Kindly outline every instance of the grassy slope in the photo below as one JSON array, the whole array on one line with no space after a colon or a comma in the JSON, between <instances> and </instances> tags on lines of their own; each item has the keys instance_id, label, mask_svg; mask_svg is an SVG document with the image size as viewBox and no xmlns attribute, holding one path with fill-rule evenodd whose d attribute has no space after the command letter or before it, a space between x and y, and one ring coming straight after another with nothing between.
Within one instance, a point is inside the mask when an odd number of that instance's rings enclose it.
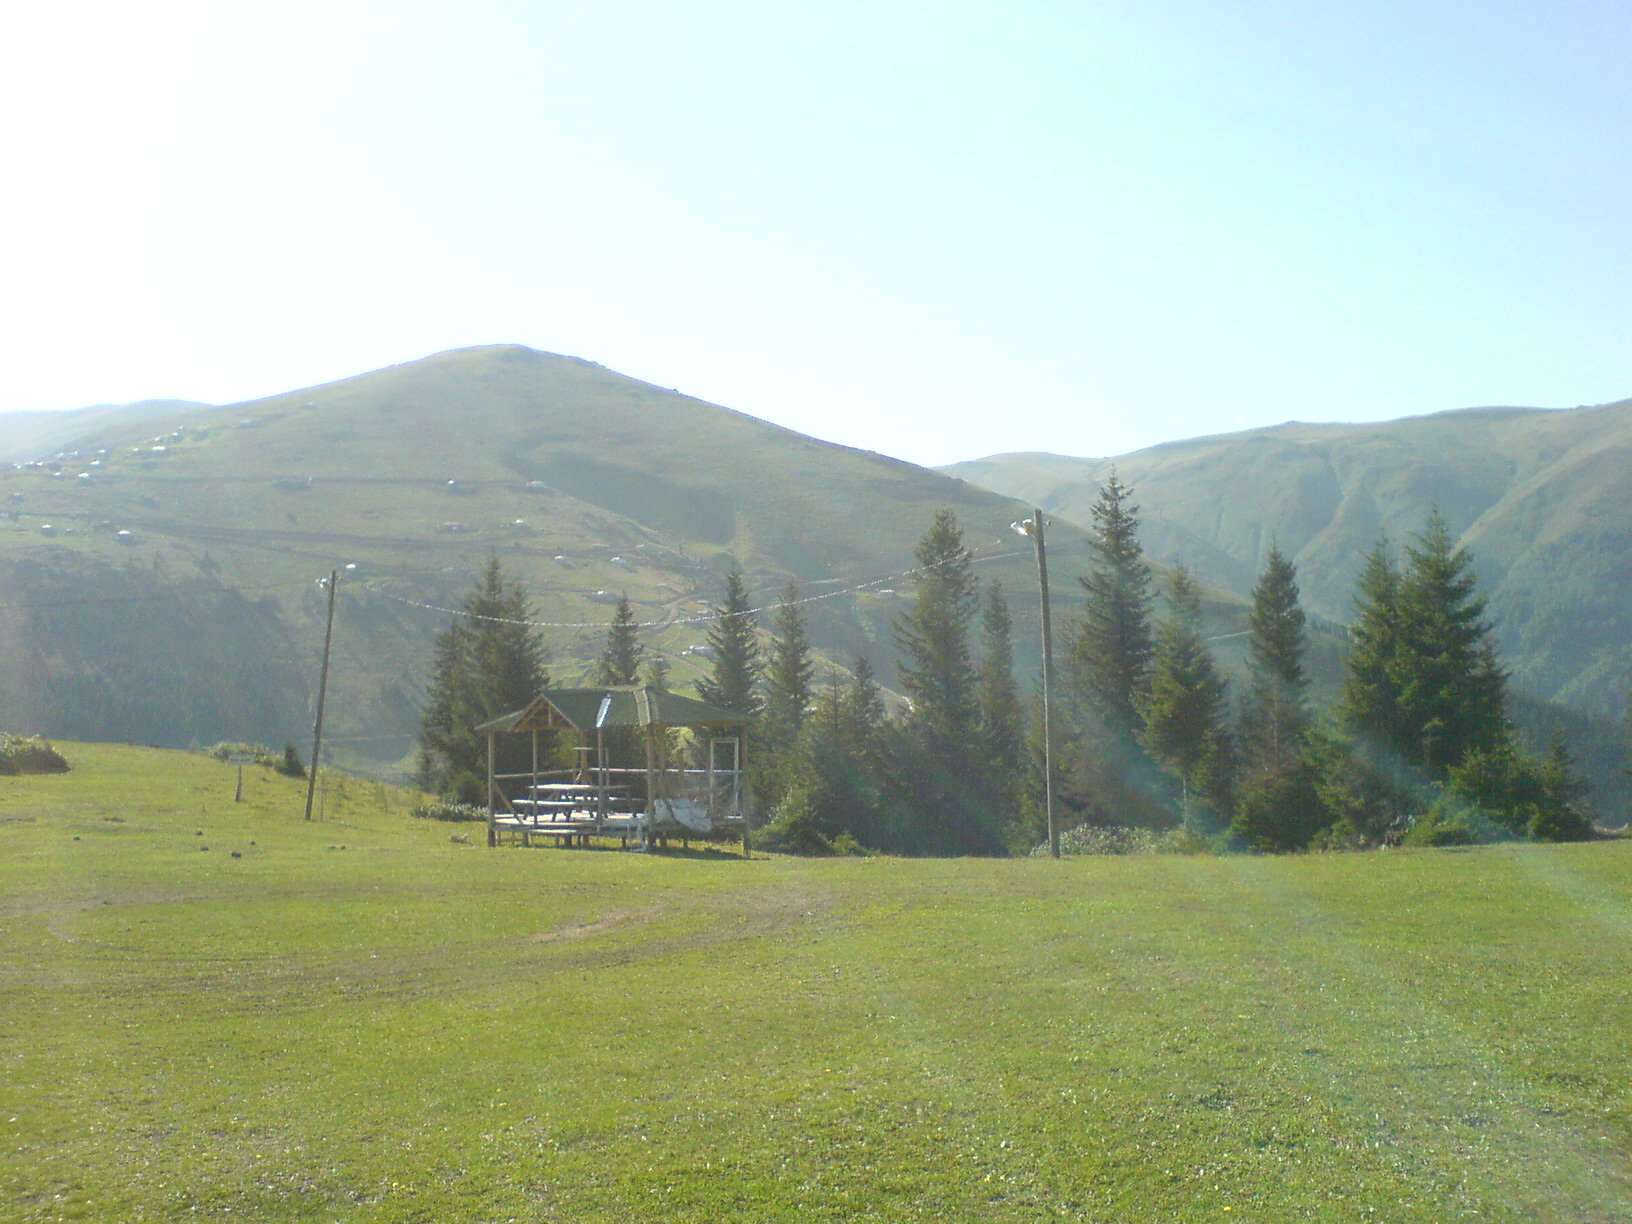
<instances>
[{"instance_id":1,"label":"grassy slope","mask_svg":"<svg viewBox=\"0 0 1632 1224\"><path fill-rule=\"evenodd\" d=\"M410 821L393 792L348 782L321 825L300 821L300 784L252 769L245 805L232 803L233 770L198 757L69 744L69 776L0 780L0 948L6 1099L0 1118L0 1214L18 1220L243 1218L271 1221L984 1219L1617 1220L1632 1214L1632 1016L1619 952L1632 928L1632 844L1234 860L802 861L486 849L449 843L451 827Z\"/></svg>"},{"instance_id":2,"label":"grassy slope","mask_svg":"<svg viewBox=\"0 0 1632 1224\"><path fill-rule=\"evenodd\" d=\"M1594 714L1618 716L1624 702L1631 625L1621 593L1632 578L1632 494L1632 400L1616 404L1558 412L1517 409L1473 410L1363 426L1297 424L1165 445L1110 461L1038 455L998 456L944 469L989 488L1036 501L1068 519L1085 523L1099 483L1114 463L1144 508L1147 550L1162 561L1186 561L1207 579L1239 593L1249 591L1272 539L1298 561L1306 606L1329 619L1347 620L1361 559L1384 531L1397 542L1408 541L1435 504L1476 555L1502 645L1520 684L1540 698L1557 698Z\"/></svg>"},{"instance_id":3,"label":"grassy slope","mask_svg":"<svg viewBox=\"0 0 1632 1224\"><path fill-rule=\"evenodd\" d=\"M0 640L11 641L16 669L0 669L0 693L10 711L39 711L19 729L178 744L227 738L298 739L308 724L324 603L311 581L337 564L360 562L362 578L343 592L331 712L333 743L354 746L388 762L405 751L432 639L487 552L496 550L533 591L559 678L571 683L595 660L611 609L590 597L598 589L629 593L641 620L659 623L644 639L671 657L677 684L695 680L701 666L681 652L704 636L697 615L718 600L724 567L741 565L757 598L768 602L792 578L809 597L901 573L937 505L955 508L971 545L999 558L980 566L981 577L1004 580L1018 625L1036 623L1031 553L1007 529L1020 507L980 489L897 461L830 445L578 361L511 346L460 351L251 404L189 412L91 434L83 450L111 449L102 469L0 473L0 506L18 509L16 520L0 522ZM875 589L808 605L814 641L841 664L868 652L886 680L892 673L890 620L902 597ZM109 683L73 697L75 709L109 716L99 723L52 722L66 689L25 681L72 671L59 652L92 641L118 644L88 657ZM115 724L120 699L135 691L139 709ZM59 621L71 605L82 624L65 635ZM133 531L136 544L115 543L111 527ZM30 607L6 617L7 599Z\"/></svg>"}]
</instances>

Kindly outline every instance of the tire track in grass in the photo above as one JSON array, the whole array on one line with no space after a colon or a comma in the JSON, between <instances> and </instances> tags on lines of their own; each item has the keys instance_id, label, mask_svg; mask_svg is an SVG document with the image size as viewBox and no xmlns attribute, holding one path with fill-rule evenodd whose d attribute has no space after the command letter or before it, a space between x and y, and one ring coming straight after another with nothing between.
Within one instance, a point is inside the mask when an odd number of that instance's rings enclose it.
<instances>
[{"instance_id":1,"label":"tire track in grass","mask_svg":"<svg viewBox=\"0 0 1632 1224\"><path fill-rule=\"evenodd\" d=\"M1465 1214L1522 1220L1621 1221L1632 1217L1632 1165L1611 1136L1589 1133L1546 1102L1544 1092L1484 1045L1489 1029L1471 1025L1431 999L1434 984L1412 976L1366 932L1376 920L1359 921L1296 880L1280 863L1243 858L1204 861L1187 882L1194 895L1215 900L1213 912L1261 949L1252 968L1261 987L1253 1009L1237 1015L1243 1041L1272 1034L1281 1047L1272 1071L1326 1100L1356 1135L1412 1181L1431 1186ZM1354 1045L1346 1051L1331 1051L1325 1034L1348 1034ZM1461 936L1475 944L1483 932L1465 929Z\"/></svg>"}]
</instances>

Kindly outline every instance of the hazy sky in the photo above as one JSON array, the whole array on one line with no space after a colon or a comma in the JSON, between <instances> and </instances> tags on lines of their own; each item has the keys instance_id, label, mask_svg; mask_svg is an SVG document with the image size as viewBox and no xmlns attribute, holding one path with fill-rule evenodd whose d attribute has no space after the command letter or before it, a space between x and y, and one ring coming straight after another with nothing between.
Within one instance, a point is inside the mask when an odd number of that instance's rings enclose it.
<instances>
[{"instance_id":1,"label":"hazy sky","mask_svg":"<svg viewBox=\"0 0 1632 1224\"><path fill-rule=\"evenodd\" d=\"M59 1L12 7L0 22L0 112L3 124L0 411L175 396L222 403L271 394L470 344L512 342L576 356L828 439L929 464L1019 449L1107 456L1178 438L1293 420L1369 420L1483 404L1570 406L1632 396L1632 7L1623 0L1139 0L807 4L157 0L140 4Z\"/></svg>"}]
</instances>

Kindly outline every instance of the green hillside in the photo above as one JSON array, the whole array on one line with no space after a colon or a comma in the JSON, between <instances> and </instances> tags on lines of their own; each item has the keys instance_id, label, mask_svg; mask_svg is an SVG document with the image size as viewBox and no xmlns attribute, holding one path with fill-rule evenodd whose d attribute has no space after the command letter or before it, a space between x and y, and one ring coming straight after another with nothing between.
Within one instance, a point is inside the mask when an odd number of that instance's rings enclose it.
<instances>
[{"instance_id":1,"label":"green hillside","mask_svg":"<svg viewBox=\"0 0 1632 1224\"><path fill-rule=\"evenodd\" d=\"M866 652L886 683L893 675L890 621L911 584L902 576L936 506L952 506L981 562L977 574L1004 582L1018 626L1036 624L1035 568L1029 545L1008 529L1025 508L964 482L887 458L816 441L744 415L618 375L591 363L512 346L464 350L257 402L115 421L95 428L50 462L0 474L0 709L16 731L172 745L240 738L276 743L309 736L325 605L316 579L347 563L359 568L341 590L328 731L341 761L389 773L408 753L433 641L486 555L496 552L531 589L558 680L578 681L596 657L616 594L629 594L647 646L668 656L680 686L701 675L702 616L718 600L723 572L735 563L761 605L797 581L819 652L841 666ZM1060 587L1071 583L1065 557L1081 534L1062 527ZM1022 667L1036 657L1032 633L1019 634Z\"/></svg>"},{"instance_id":2,"label":"green hillside","mask_svg":"<svg viewBox=\"0 0 1632 1224\"><path fill-rule=\"evenodd\" d=\"M1632 1009L1621 952L1632 917L1632 842L1344 855L983 860L777 859L509 848L464 844L458 827L410 818L401 792L336 778L320 823L301 820L303 785L251 766L238 804L233 767L192 754L64 743L68 775L0 779L0 1037L6 1050L0 1213L8 1222L250 1220L272 1224L533 1221L847 1222L856 1220L1105 1221L1617 1221L1632 1217Z\"/></svg>"},{"instance_id":3,"label":"green hillside","mask_svg":"<svg viewBox=\"0 0 1632 1224\"><path fill-rule=\"evenodd\" d=\"M1347 621L1360 560L1384 531L1396 542L1408 541L1435 504L1476 558L1500 647L1521 689L1601 717L1620 717L1632 671L1632 607L1625 598L1632 570L1632 401L1575 410L1488 409L1454 412L1375 425L1297 424L1175 443L1112 459L1079 459L1040 454L996 456L943 469L976 484L1040 504L1067 519L1084 523L1099 484L1114 464L1143 507L1146 549L1159 560L1186 562L1205 578L1235 592L1249 591L1272 539L1297 561L1306 606L1328 619Z\"/></svg>"}]
</instances>

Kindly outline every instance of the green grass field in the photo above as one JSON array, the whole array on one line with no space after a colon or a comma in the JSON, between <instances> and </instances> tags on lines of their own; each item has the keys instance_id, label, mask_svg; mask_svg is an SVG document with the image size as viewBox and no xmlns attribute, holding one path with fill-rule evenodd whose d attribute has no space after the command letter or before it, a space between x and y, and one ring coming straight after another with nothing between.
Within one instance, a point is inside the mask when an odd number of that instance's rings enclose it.
<instances>
[{"instance_id":1,"label":"green grass field","mask_svg":"<svg viewBox=\"0 0 1632 1224\"><path fill-rule=\"evenodd\" d=\"M236 804L234 768L196 756L108 746L61 745L75 769L66 776L0 779L0 1218L11 1220L501 1221L762 1220L1624 1220L1632 1218L1632 1006L1626 983L1632 919L1632 842L1292 858L957 861L743 859L483 846L480 830L410 819L406 795L352 779L329 788L325 821L302 821L303 784L252 767Z\"/></svg>"}]
</instances>

